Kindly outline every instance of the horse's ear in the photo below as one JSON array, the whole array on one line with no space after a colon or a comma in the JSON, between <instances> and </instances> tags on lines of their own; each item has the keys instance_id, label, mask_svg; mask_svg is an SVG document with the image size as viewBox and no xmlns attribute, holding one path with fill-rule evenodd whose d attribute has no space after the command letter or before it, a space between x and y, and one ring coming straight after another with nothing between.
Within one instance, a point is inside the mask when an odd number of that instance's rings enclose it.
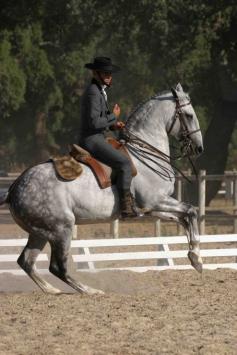
<instances>
[{"instance_id":1,"label":"horse's ear","mask_svg":"<svg viewBox=\"0 0 237 355\"><path fill-rule=\"evenodd\" d=\"M175 88L173 87L171 87L171 91L172 93L174 98L177 99L178 99L178 95Z\"/></svg>"},{"instance_id":2,"label":"horse's ear","mask_svg":"<svg viewBox=\"0 0 237 355\"><path fill-rule=\"evenodd\" d=\"M176 91L181 92L183 92L183 89L180 83L178 83L176 87Z\"/></svg>"}]
</instances>

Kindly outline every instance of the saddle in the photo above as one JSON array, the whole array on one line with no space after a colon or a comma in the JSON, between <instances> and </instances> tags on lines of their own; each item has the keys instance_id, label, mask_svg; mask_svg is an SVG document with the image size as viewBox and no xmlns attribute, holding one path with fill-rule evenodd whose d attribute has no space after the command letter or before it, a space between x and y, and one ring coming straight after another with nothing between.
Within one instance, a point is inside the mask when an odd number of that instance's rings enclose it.
<instances>
[{"instance_id":1,"label":"saddle","mask_svg":"<svg viewBox=\"0 0 237 355\"><path fill-rule=\"evenodd\" d=\"M116 178L116 172L113 171L112 168L104 164L91 156L89 152L76 144L72 144L70 147L69 155L61 157L56 157L52 158L56 172L63 179L68 181L73 180L77 178L82 174L83 170L82 163L90 167L101 189L111 186ZM130 160L132 168L132 175L133 177L137 175L137 171L127 150L123 143L120 142L113 138L107 137L107 142L122 153L126 155Z\"/></svg>"}]
</instances>

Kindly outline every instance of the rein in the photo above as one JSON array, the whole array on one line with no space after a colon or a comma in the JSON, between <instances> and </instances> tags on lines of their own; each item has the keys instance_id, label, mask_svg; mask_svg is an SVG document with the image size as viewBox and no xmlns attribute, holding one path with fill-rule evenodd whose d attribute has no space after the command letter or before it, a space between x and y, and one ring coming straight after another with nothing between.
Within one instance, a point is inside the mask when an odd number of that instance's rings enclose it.
<instances>
[{"instance_id":1,"label":"rein","mask_svg":"<svg viewBox=\"0 0 237 355\"><path fill-rule=\"evenodd\" d=\"M192 103L190 101L184 104L180 104L178 99L176 99L176 104L174 116L172 123L167 132L168 136L173 129L178 118L180 122L181 132L181 137L179 141L183 143L183 145L181 149L182 153L181 155L176 157L172 157L168 155L152 145L148 143L133 133L125 126L122 135L126 145L136 158L153 171L164 179L170 179L175 178L175 173L171 170L173 169L180 173L188 182L192 182L184 174L181 170L176 167L171 161L176 161L182 158L187 157L192 167L194 173L197 177L197 172L193 162L187 152L192 148L190 136L197 132L201 130L199 129L189 131L185 121L183 112L182 112L181 108ZM160 161L167 163L172 169L171 169L166 166L163 166ZM157 167L151 166L152 163Z\"/></svg>"},{"instance_id":2,"label":"rein","mask_svg":"<svg viewBox=\"0 0 237 355\"><path fill-rule=\"evenodd\" d=\"M165 162L182 175L187 181L191 182L184 174L181 170L174 166L171 162L171 160L175 161L180 159L181 157L174 158L170 156L143 140L139 137L132 133L125 127L123 130L123 140L125 140L125 143L128 148L138 160L139 160L153 171L164 179L173 180L171 179L176 177L172 169L162 165L160 162L161 161ZM161 169L161 171L150 165L146 160L154 164Z\"/></svg>"}]
</instances>

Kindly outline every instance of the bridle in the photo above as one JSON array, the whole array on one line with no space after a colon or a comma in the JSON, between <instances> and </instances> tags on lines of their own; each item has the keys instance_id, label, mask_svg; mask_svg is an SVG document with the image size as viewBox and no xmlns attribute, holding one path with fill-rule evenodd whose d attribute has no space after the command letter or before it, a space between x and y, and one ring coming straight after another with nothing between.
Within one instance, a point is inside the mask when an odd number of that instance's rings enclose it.
<instances>
[{"instance_id":1,"label":"bridle","mask_svg":"<svg viewBox=\"0 0 237 355\"><path fill-rule=\"evenodd\" d=\"M171 133L178 118L180 122L180 128L181 132L179 141L182 143L181 150L182 154L174 158L168 155L145 141L130 131L126 126L123 130L123 138L127 147L133 154L139 160L153 171L165 179L170 179L174 176L171 169L161 164L161 160L167 163L174 169L180 173L184 178L190 182L190 180L184 175L180 169L173 165L172 161L178 160L185 157L188 157L196 176L196 170L192 161L189 155L190 150L192 150L192 142L190 136L195 133L200 131L200 128L190 132L185 121L185 115L183 111L182 112L182 107L192 104L190 100L186 103L180 104L178 97L175 97L176 103L175 111L172 122L167 132L168 136ZM160 169L157 169L153 166L155 165Z\"/></svg>"},{"instance_id":2,"label":"bridle","mask_svg":"<svg viewBox=\"0 0 237 355\"><path fill-rule=\"evenodd\" d=\"M196 133L200 131L200 128L197 129L190 132L187 126L185 118L185 114L182 109L182 107L187 106L191 104L191 100L183 104L180 104L178 96L175 97L176 103L175 111L172 122L167 132L168 136L171 133L174 127L177 120L179 120L180 124L180 135L179 142L181 143L181 147L182 157L187 157L189 160L195 174L196 174L196 170L192 161L190 157L190 152L192 153L193 152L192 141L190 138L191 135Z\"/></svg>"},{"instance_id":3,"label":"bridle","mask_svg":"<svg viewBox=\"0 0 237 355\"><path fill-rule=\"evenodd\" d=\"M200 128L192 131L190 132L187 126L185 119L185 115L183 111L182 112L182 107L186 106L191 105L191 100L181 105L178 98L176 98L176 104L175 111L172 122L167 132L168 136L172 131L177 120L178 118L180 122L180 128L181 132L179 141L183 142L184 141L190 140L190 136L200 131Z\"/></svg>"}]
</instances>

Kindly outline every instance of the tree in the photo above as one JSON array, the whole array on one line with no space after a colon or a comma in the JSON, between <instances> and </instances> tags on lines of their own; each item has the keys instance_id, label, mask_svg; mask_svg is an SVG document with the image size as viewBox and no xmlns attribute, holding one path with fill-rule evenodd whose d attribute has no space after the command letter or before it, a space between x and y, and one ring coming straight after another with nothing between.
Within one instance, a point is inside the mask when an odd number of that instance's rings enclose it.
<instances>
[{"instance_id":1,"label":"tree","mask_svg":"<svg viewBox=\"0 0 237 355\"><path fill-rule=\"evenodd\" d=\"M4 93L0 100L0 105L8 115L8 119L0 122L1 131L5 132L1 138L1 144L11 147L12 159L29 164L33 160L40 160L49 155L50 151L77 139L80 111L80 96L90 73L84 69L84 64L97 55L106 55L122 66L122 71L115 79L116 83L110 92L112 102L119 101L126 116L134 105L161 90L168 89L179 80L189 92L201 122L202 129L206 130L205 143L206 151L197 163L199 168L207 168L208 172L222 172L225 166L228 146L235 124L235 105L236 65L236 6L234 0L210 2L206 0L198 0L194 2L190 0L136 0L132 2L121 0L59 0L56 7L52 0L45 1L23 0L17 2L2 0L0 12L0 35L3 39L5 58L0 60L5 69L0 71L0 85L5 86ZM219 128L223 121L223 115L231 117L225 121L225 130L218 140ZM218 145L219 153L216 163L210 158ZM1 77L2 71L8 79ZM213 196L217 188L213 186Z\"/></svg>"},{"instance_id":2,"label":"tree","mask_svg":"<svg viewBox=\"0 0 237 355\"><path fill-rule=\"evenodd\" d=\"M1 20L2 33L7 30L9 34L9 50L13 62L18 62L18 67L24 78L25 90L21 90L22 99L19 103L17 112L11 116L11 126L18 139L15 146L15 154L11 157L27 163L40 161L49 157L49 148L56 147L55 140L58 132L65 133L65 129L62 124L64 114L73 111L72 106L75 100L72 96L74 83L80 80L80 66L93 46L91 43L85 44L86 33L89 29L87 24L83 34L82 27L87 21L82 12L88 10L88 5L92 2L72 1L59 1L56 8L52 1L47 2L43 1L35 2L24 0L14 5L12 1L4 3L1 9ZM13 106L12 101L9 101L8 108L12 110ZM18 14L22 14L20 21ZM77 26L80 21L82 26Z\"/></svg>"},{"instance_id":3,"label":"tree","mask_svg":"<svg viewBox=\"0 0 237 355\"><path fill-rule=\"evenodd\" d=\"M0 88L1 92L0 99L0 112L1 116L5 118L9 116L11 112L18 109L24 100L25 86L25 77L23 72L14 58L11 53L10 32L5 31L0 34Z\"/></svg>"},{"instance_id":4,"label":"tree","mask_svg":"<svg viewBox=\"0 0 237 355\"><path fill-rule=\"evenodd\" d=\"M206 106L211 118L204 139L205 152L197 161L197 168L206 170L208 174L223 174L227 163L229 144L234 130L237 117L236 111L237 107L237 44L235 39L235 35L237 28L237 7L234 1L225 2L220 0L212 4L206 1L201 1L202 5L199 9L198 28L198 36L206 50L205 60L199 63L197 69L192 72L200 78L200 85L196 86L195 92L199 102L203 102ZM207 196L207 203L208 205L220 188L220 181L208 183ZM197 188L195 185L190 191L191 201L197 203Z\"/></svg>"}]
</instances>

